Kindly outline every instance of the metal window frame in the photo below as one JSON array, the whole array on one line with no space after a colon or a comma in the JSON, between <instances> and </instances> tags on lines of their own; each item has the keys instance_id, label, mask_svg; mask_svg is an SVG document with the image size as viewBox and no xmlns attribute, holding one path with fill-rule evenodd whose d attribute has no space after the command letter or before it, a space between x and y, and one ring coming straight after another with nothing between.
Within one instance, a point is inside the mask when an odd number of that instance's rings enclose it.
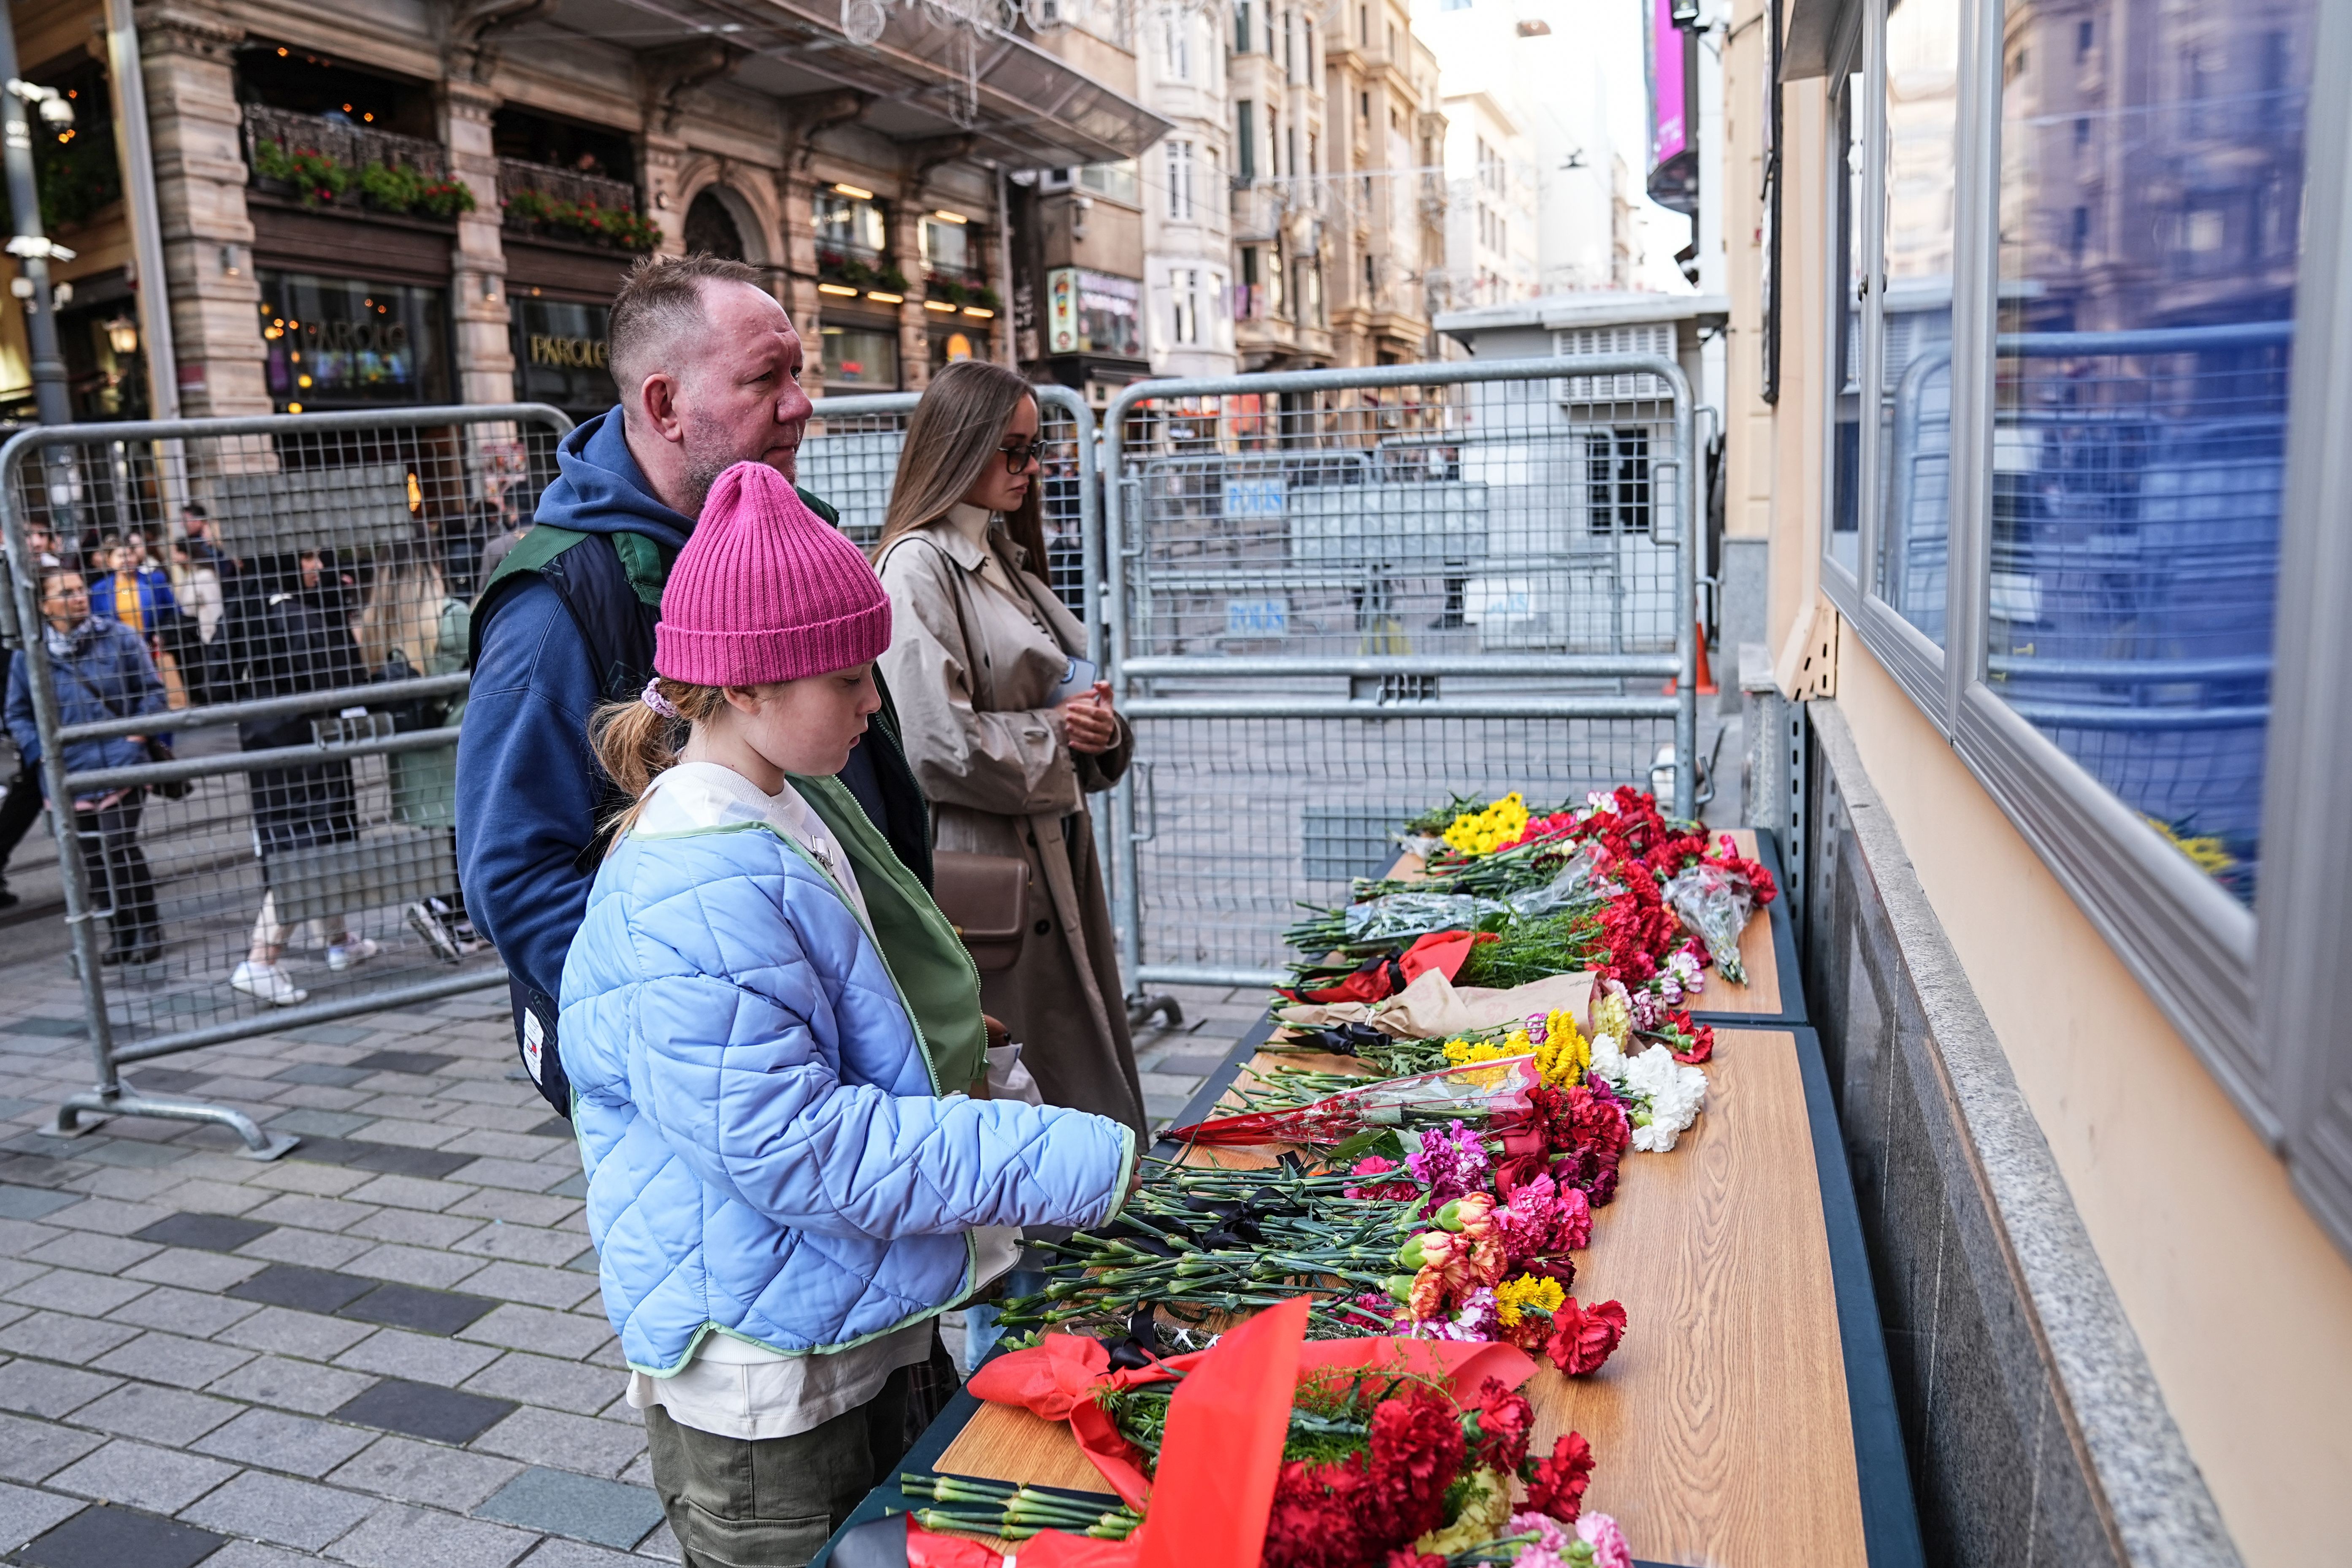
<instances>
[{"instance_id":1,"label":"metal window frame","mask_svg":"<svg viewBox=\"0 0 2352 1568\"><path fill-rule=\"evenodd\" d=\"M2352 1055L2336 1044L2352 1002L2352 967L2343 963L2343 932L2352 926L2352 835L2344 826L2343 781L2352 764L2352 721L2342 699L2352 684L2352 626L2341 609L2352 591L2352 540L2341 523L2340 500L2352 479L2352 102L2342 92L2313 92L2306 131L2305 271L2299 276L2275 646L2293 654L2275 658L2265 780L2264 832L2296 851L2266 859L2256 917L2267 938L2256 953L2261 1037L2270 1045L2273 1102L2281 1107L2292 1181L2340 1247L2352 1253ZM2315 43L2315 83L2341 82L2352 69L2352 8L2323 5Z\"/></svg>"},{"instance_id":2,"label":"metal window frame","mask_svg":"<svg viewBox=\"0 0 2352 1568\"><path fill-rule=\"evenodd\" d=\"M2342 963L2342 931L2352 923L2352 834L2344 827L2341 781L2352 768L2352 719L2341 699L2352 680L2352 630L2340 608L2352 595L2352 548L2331 507L2352 483L2352 104L2315 89L2307 110L2304 260L2297 285L2271 720L2267 733L2263 838L2294 849L2267 858L2255 909L2242 906L2150 830L2129 807L2017 712L1986 682L2001 112L2003 0L1965 0L1957 165L1950 540L1945 649L1939 650L1876 595L1877 450L1865 445L1857 576L1829 556L1829 487L1823 489L1822 590L1935 726L2268 1144L2287 1159L2295 1186L2342 1247L2352 1253L2352 1056L2332 1043L2352 1004L2352 970ZM2352 74L2352 11L2319 7L2314 83ZM1872 117L1884 117L1883 0L1870 0L1862 32ZM1883 122L1871 129L1877 212L1884 208ZM1831 287L1826 331L1843 330ZM1872 237L1867 253L1883 268L1883 239Z\"/></svg>"},{"instance_id":3,"label":"metal window frame","mask_svg":"<svg viewBox=\"0 0 2352 1568\"><path fill-rule=\"evenodd\" d=\"M1828 56L1833 63L1825 75L1832 107L1822 167L1829 184L1822 209L1824 265L1820 294L1826 306L1825 329L1832 335L1825 360L1821 448L1822 468L1820 579L1822 593L1850 619L1860 616L1874 547L1874 529L1869 493L1874 451L1874 419L1857 422L1856 556L1851 571L1834 556L1837 405L1841 391L1838 369L1844 331L1844 300L1837 280L1842 263L1838 189L1848 152L1847 138L1839 133L1834 100L1858 69L1864 76L1863 102L1853 109L1864 116L1864 166L1855 178L1854 219L1863 227L1859 248L1868 285L1862 304L1857 371L1858 384L1868 389L1876 365L1877 313L1883 262L1877 217L1884 201L1871 199L1869 192L1883 185L1883 163L1875 132L1884 73L1876 43L1884 0L1868 0L1845 10Z\"/></svg>"}]
</instances>

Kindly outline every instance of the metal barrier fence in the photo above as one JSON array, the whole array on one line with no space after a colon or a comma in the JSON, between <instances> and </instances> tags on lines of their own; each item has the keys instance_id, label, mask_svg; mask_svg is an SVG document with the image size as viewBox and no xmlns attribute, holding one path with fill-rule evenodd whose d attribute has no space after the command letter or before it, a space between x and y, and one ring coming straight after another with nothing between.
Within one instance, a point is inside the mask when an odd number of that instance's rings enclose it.
<instances>
[{"instance_id":1,"label":"metal barrier fence","mask_svg":"<svg viewBox=\"0 0 2352 1568\"><path fill-rule=\"evenodd\" d=\"M504 968L465 923L455 856L455 742L465 687L466 616L486 544L530 512L570 419L543 405L510 405L32 428L0 447L0 498L17 650L7 710L12 729L37 739L98 1079L59 1109L58 1131L81 1131L83 1112L221 1122L261 1159L292 1147L234 1109L142 1090L121 1068L180 1051L504 984ZM202 515L208 538L190 539L188 520Z\"/></svg>"},{"instance_id":2,"label":"metal barrier fence","mask_svg":"<svg viewBox=\"0 0 2352 1568\"><path fill-rule=\"evenodd\" d=\"M1122 392L1105 416L1110 677L1138 736L1135 763L1113 799L1114 873L1131 1007L1153 983L1271 983L1295 902L1338 902L1351 877L1376 873L1394 856L1393 826L1447 796L1517 788L1545 805L1670 768L1675 812L1692 815L1695 782L1695 482L1690 391L1671 360L1630 355L1579 358L1570 378L1557 359L1410 365L1140 383Z\"/></svg>"}]
</instances>

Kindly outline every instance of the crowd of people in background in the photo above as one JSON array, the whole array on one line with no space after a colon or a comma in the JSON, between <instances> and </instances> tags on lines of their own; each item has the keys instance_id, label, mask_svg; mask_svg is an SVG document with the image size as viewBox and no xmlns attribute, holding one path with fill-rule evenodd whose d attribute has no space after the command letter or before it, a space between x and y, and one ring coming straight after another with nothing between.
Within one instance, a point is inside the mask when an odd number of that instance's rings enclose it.
<instances>
[{"instance_id":1,"label":"crowd of people in background","mask_svg":"<svg viewBox=\"0 0 2352 1568\"><path fill-rule=\"evenodd\" d=\"M466 663L469 598L530 523L496 497L477 502L457 525L420 530L417 539L388 551L241 554L224 547L206 507L190 503L169 529L84 531L73 538L38 522L26 531L58 709L65 725L336 689L462 670ZM351 763L330 761L255 770L243 776L265 891L245 956L228 976L236 991L275 1006L308 999L282 961L289 944L308 937L336 973L375 955L379 945L336 919L307 921L307 934L280 921L269 879L289 855L356 841L362 822ZM74 824L96 906L106 914L109 963L152 963L163 955L165 935L139 833L152 789L138 784L76 798ZM18 904L5 870L47 805L26 661L5 649L5 726L17 755L0 797L0 910ZM454 838L453 763L447 751L395 753L388 762L394 820ZM436 955L451 963L481 948L456 886L406 907L406 918ZM136 765L172 755L168 716L153 734L79 742L68 749L68 771ZM255 752L311 743L315 713L245 720L237 726L240 749ZM456 725L464 705L456 700L403 698L378 705L400 731Z\"/></svg>"}]
</instances>

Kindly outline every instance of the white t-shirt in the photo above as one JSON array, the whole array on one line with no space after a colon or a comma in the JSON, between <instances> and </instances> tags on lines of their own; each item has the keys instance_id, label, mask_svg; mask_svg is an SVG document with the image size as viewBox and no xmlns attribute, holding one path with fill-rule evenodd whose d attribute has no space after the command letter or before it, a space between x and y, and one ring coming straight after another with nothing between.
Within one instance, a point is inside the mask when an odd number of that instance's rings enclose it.
<instances>
[{"instance_id":1,"label":"white t-shirt","mask_svg":"<svg viewBox=\"0 0 2352 1568\"><path fill-rule=\"evenodd\" d=\"M758 1439L791 1436L812 1429L873 1399L894 1370L927 1361L934 1329L929 1319L846 1350L795 1355L783 1355L716 1330L706 1334L687 1366L672 1377L657 1378L632 1370L625 1397L630 1407L641 1410L657 1403L679 1424L728 1438ZM635 830L649 833L677 832L741 821L767 822L807 852L845 896L872 941L870 918L845 852L790 784L774 797L732 770L712 763L682 763L656 775ZM984 1237L982 1279L1011 1267L987 1268L1007 1250L1002 1239Z\"/></svg>"}]
</instances>

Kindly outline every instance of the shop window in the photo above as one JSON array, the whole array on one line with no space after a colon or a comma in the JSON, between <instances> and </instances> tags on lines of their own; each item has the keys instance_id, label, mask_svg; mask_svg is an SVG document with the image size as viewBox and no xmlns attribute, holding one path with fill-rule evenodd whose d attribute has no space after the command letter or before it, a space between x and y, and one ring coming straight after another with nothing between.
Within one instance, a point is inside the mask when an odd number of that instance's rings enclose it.
<instances>
[{"instance_id":1,"label":"shop window","mask_svg":"<svg viewBox=\"0 0 2352 1568\"><path fill-rule=\"evenodd\" d=\"M440 289L264 268L257 277L262 296L259 318L268 390L278 412L299 412L435 404L448 401L450 386L445 294Z\"/></svg>"},{"instance_id":2,"label":"shop window","mask_svg":"<svg viewBox=\"0 0 2352 1568\"><path fill-rule=\"evenodd\" d=\"M899 384L898 342L897 332L891 329L826 324L822 328L825 382L830 385L866 390L895 390Z\"/></svg>"},{"instance_id":3,"label":"shop window","mask_svg":"<svg viewBox=\"0 0 2352 1568\"><path fill-rule=\"evenodd\" d=\"M2300 202L2280 201L2258 239L2258 192L2300 192L2315 2L2271 8L2294 41L2279 50L2218 44L2216 7L2194 5L2147 10L2149 59L2171 64L2100 84L2095 100L2066 73L2012 70L2001 97L2000 237L1990 486L1990 682L2013 708L2231 894L2251 904L2258 883ZM2086 47L2065 23L2018 0L2008 21L2018 55ZM2158 173L2227 167L2230 179L2209 186ZM2085 210L2086 180L2102 189L2098 212Z\"/></svg>"},{"instance_id":4,"label":"shop window","mask_svg":"<svg viewBox=\"0 0 2352 1568\"><path fill-rule=\"evenodd\" d=\"M1886 16L1883 121L1885 196L1883 250L1885 286L1881 312L1880 473L1877 591L1900 616L1939 647L1944 642L1948 591L1952 390L1951 349L1961 0L1907 0Z\"/></svg>"},{"instance_id":5,"label":"shop window","mask_svg":"<svg viewBox=\"0 0 2352 1568\"><path fill-rule=\"evenodd\" d=\"M580 419L612 408L618 395L608 364L610 306L604 304L555 300L527 297L509 297L510 344L517 366L517 393L520 400L548 403Z\"/></svg>"}]
</instances>

